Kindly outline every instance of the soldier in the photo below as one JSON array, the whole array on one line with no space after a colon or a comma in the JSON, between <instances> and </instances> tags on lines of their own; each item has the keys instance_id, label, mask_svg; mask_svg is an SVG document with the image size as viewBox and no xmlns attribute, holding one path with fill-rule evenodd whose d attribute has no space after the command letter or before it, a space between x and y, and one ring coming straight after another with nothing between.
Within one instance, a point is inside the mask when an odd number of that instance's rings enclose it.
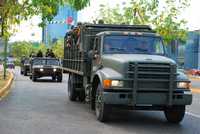
<instances>
[{"instance_id":1,"label":"soldier","mask_svg":"<svg viewBox=\"0 0 200 134\"><path fill-rule=\"evenodd\" d=\"M55 58L55 54L53 53L52 49L50 49L50 53L49 56L53 58Z\"/></svg>"},{"instance_id":2,"label":"soldier","mask_svg":"<svg viewBox=\"0 0 200 134\"><path fill-rule=\"evenodd\" d=\"M72 45L72 31L69 31L66 35L65 37L66 41L67 47L71 47Z\"/></svg>"},{"instance_id":3,"label":"soldier","mask_svg":"<svg viewBox=\"0 0 200 134\"><path fill-rule=\"evenodd\" d=\"M39 50L37 54L37 57L43 57L43 54L41 50Z\"/></svg>"},{"instance_id":4,"label":"soldier","mask_svg":"<svg viewBox=\"0 0 200 134\"><path fill-rule=\"evenodd\" d=\"M49 57L50 53L50 49L48 49L47 48L46 55L44 56Z\"/></svg>"}]
</instances>

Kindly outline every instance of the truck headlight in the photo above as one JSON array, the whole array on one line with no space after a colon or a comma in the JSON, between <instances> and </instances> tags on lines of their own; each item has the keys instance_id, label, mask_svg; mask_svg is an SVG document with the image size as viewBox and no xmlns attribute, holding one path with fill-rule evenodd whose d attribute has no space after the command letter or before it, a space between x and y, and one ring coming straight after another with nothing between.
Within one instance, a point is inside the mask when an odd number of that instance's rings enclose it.
<instances>
[{"instance_id":1,"label":"truck headlight","mask_svg":"<svg viewBox=\"0 0 200 134\"><path fill-rule=\"evenodd\" d=\"M43 72L45 70L42 68L40 68L40 71Z\"/></svg>"},{"instance_id":2,"label":"truck headlight","mask_svg":"<svg viewBox=\"0 0 200 134\"><path fill-rule=\"evenodd\" d=\"M52 70L55 72L58 70L55 68Z\"/></svg>"},{"instance_id":3,"label":"truck headlight","mask_svg":"<svg viewBox=\"0 0 200 134\"><path fill-rule=\"evenodd\" d=\"M104 80L103 83L104 88L118 87L123 87L124 85L123 81L117 80Z\"/></svg>"},{"instance_id":4,"label":"truck headlight","mask_svg":"<svg viewBox=\"0 0 200 134\"><path fill-rule=\"evenodd\" d=\"M178 82L177 84L177 88L187 89L191 88L191 83L187 82Z\"/></svg>"}]
</instances>

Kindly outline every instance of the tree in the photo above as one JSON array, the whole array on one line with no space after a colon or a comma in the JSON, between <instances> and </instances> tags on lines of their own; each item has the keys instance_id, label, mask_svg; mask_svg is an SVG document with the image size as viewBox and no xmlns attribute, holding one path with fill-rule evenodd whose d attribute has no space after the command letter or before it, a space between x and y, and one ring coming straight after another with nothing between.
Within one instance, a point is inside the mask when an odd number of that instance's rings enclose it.
<instances>
[{"instance_id":1,"label":"tree","mask_svg":"<svg viewBox=\"0 0 200 134\"><path fill-rule=\"evenodd\" d=\"M183 19L179 18L179 16L183 10L185 10L189 5L189 0L163 0L161 5L159 0L131 0L129 4L124 4L123 7L117 6L113 8L111 8L105 5L101 5L100 12L98 18L102 19L105 23L116 24L143 24L152 26L158 33L164 37L164 40L166 44L167 44L176 39L180 40L181 41L185 41L186 39L187 28L186 27L186 21Z\"/></svg>"},{"instance_id":2,"label":"tree","mask_svg":"<svg viewBox=\"0 0 200 134\"><path fill-rule=\"evenodd\" d=\"M91 0L65 0L66 4L67 3L77 10L80 10L89 5L90 1Z\"/></svg>"},{"instance_id":3,"label":"tree","mask_svg":"<svg viewBox=\"0 0 200 134\"><path fill-rule=\"evenodd\" d=\"M2 24L0 28L2 29L2 36L4 40L5 44L4 49L4 79L6 76L6 67L7 49L7 45L9 38L15 31L15 25L21 24L20 23L21 21L26 20L35 15L40 15L42 19L40 26L44 26L46 22L47 21L51 21L53 18L57 13L59 6L65 3L67 3L76 9L79 10L85 7L89 2L89 0L19 0L21 1L15 0L3 0L3 3L0 3L1 4L0 11L0 17L2 21Z\"/></svg>"},{"instance_id":4,"label":"tree","mask_svg":"<svg viewBox=\"0 0 200 134\"><path fill-rule=\"evenodd\" d=\"M33 47L33 45L31 43L27 42L16 42L12 44L11 51L11 55L14 56L14 57L19 59L24 56L29 57L30 53L34 50Z\"/></svg>"},{"instance_id":5,"label":"tree","mask_svg":"<svg viewBox=\"0 0 200 134\"><path fill-rule=\"evenodd\" d=\"M63 59L64 57L64 50L63 52L64 48L64 44L63 46L64 42L64 40L62 39L58 40L52 47L52 49L56 57Z\"/></svg>"},{"instance_id":6,"label":"tree","mask_svg":"<svg viewBox=\"0 0 200 134\"><path fill-rule=\"evenodd\" d=\"M36 50L37 53L40 49L42 51L43 55L46 53L47 49L46 45L44 44L40 44L38 48Z\"/></svg>"}]
</instances>

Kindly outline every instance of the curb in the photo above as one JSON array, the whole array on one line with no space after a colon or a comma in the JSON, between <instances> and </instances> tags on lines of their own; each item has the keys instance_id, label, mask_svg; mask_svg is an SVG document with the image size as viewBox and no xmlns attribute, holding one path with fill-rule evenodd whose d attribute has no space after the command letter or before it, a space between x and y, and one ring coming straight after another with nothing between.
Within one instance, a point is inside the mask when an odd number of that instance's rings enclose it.
<instances>
[{"instance_id":1,"label":"curb","mask_svg":"<svg viewBox=\"0 0 200 134\"><path fill-rule=\"evenodd\" d=\"M1 87L0 94L0 101L7 96L10 92L10 88L12 84L14 77L13 73L9 72L11 76L10 77L8 81L4 87L2 89Z\"/></svg>"}]
</instances>

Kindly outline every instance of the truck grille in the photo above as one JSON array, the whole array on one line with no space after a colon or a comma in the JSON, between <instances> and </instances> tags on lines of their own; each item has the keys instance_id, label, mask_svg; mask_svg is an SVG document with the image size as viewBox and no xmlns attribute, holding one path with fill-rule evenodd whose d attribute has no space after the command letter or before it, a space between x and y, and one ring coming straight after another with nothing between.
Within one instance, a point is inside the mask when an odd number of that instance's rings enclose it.
<instances>
[{"instance_id":1,"label":"truck grille","mask_svg":"<svg viewBox=\"0 0 200 134\"><path fill-rule=\"evenodd\" d=\"M140 91L168 91L170 87L170 77L172 77L171 73L173 76L177 73L176 72L175 66L171 65L167 63L136 63L130 62L128 68L128 78L132 80L133 80L132 85ZM134 84L137 84L137 86L134 86ZM172 69L173 68L175 69Z\"/></svg>"}]
</instances>

